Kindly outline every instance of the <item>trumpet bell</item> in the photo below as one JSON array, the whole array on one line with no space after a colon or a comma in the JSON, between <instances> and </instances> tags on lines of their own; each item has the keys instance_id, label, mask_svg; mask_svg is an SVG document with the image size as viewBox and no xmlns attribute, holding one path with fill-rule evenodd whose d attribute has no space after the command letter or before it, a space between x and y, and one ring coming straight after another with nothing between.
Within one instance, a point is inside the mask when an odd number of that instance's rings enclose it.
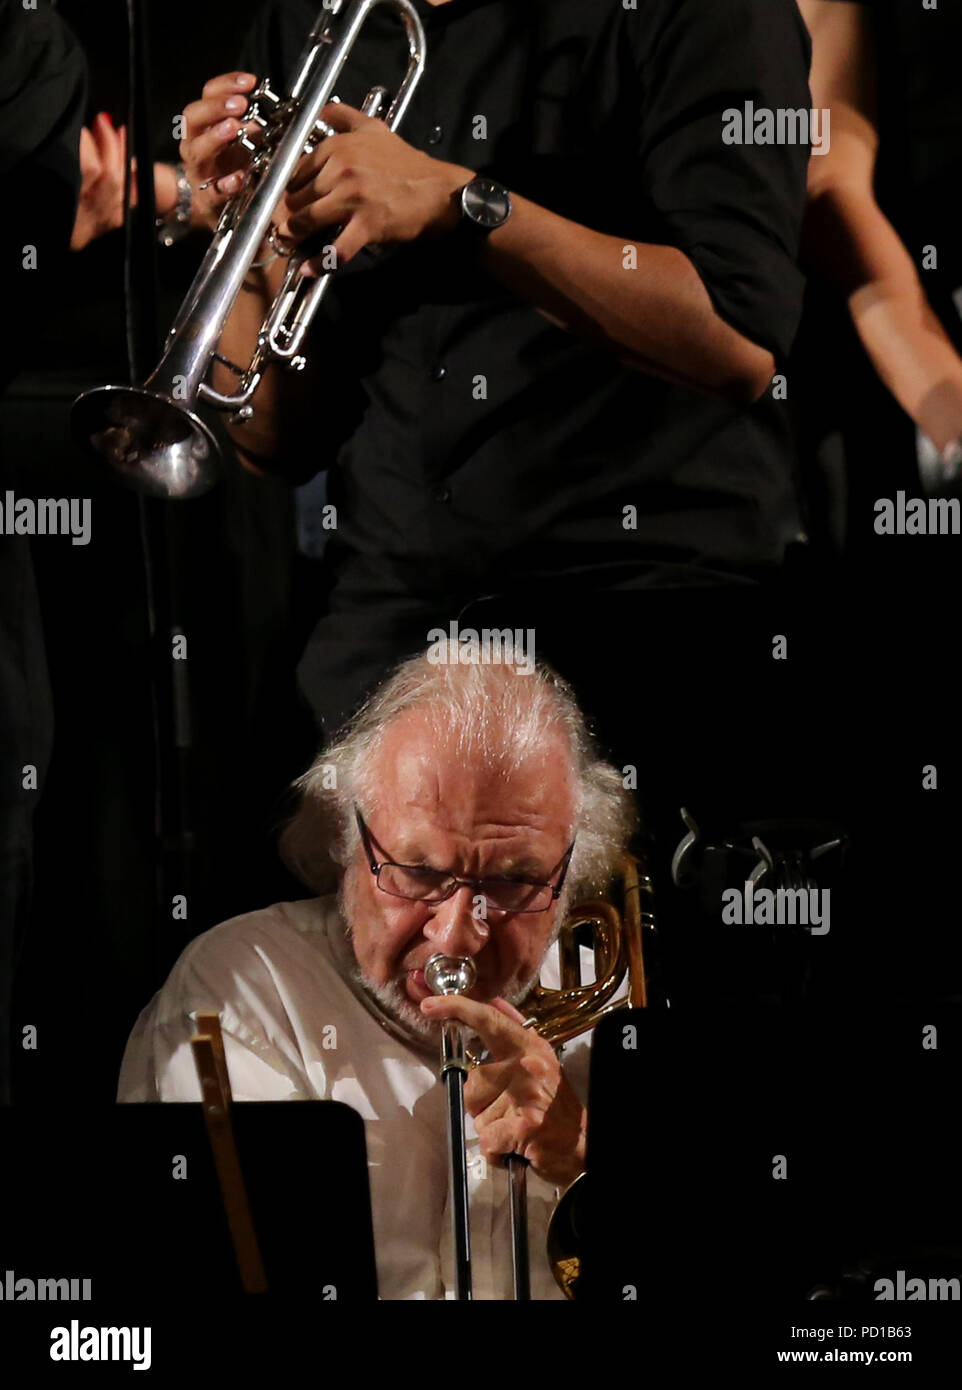
<instances>
[{"instance_id":1,"label":"trumpet bell","mask_svg":"<svg viewBox=\"0 0 962 1390\"><path fill-rule=\"evenodd\" d=\"M210 490L220 472L220 450L212 431L196 413L162 394L145 388L107 385L85 392L75 403L70 417L74 439L89 453L104 460L124 486L153 497L169 500L190 499Z\"/></svg>"},{"instance_id":2,"label":"trumpet bell","mask_svg":"<svg viewBox=\"0 0 962 1390\"><path fill-rule=\"evenodd\" d=\"M139 388L103 387L80 398L72 426L82 447L105 459L125 486L168 500L194 497L207 490L218 475L219 452L212 433L193 411L199 401L231 414L238 424L253 415L251 400L269 365L298 369L306 360L299 350L334 272L328 271L305 290L298 277L304 246L289 257L284 280L263 322L248 364L237 366L218 351L235 303L253 266L267 264L260 256L266 238L270 238L275 209L303 156L333 132L321 118L362 29L375 9L391 8L402 22L407 60L405 74L381 117L390 90L378 84L370 90L362 109L394 130L400 125L424 70L426 41L419 13L410 0L323 0L285 96L275 93L265 78L253 93L237 143L251 154L246 185L224 207L215 233L167 339L160 364ZM227 395L213 388L206 379L215 358L239 375L237 389Z\"/></svg>"}]
</instances>

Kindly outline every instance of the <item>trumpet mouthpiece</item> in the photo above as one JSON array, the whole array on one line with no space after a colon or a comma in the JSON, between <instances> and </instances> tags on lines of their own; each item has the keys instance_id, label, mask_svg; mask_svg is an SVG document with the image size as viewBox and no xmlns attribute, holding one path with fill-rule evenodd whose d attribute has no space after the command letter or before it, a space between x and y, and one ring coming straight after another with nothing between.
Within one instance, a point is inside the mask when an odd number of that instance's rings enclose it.
<instances>
[{"instance_id":1,"label":"trumpet mouthpiece","mask_svg":"<svg viewBox=\"0 0 962 1390\"><path fill-rule=\"evenodd\" d=\"M437 954L429 959L424 968L424 979L428 988L436 995L463 994L472 988L477 978L476 967L471 959Z\"/></svg>"}]
</instances>

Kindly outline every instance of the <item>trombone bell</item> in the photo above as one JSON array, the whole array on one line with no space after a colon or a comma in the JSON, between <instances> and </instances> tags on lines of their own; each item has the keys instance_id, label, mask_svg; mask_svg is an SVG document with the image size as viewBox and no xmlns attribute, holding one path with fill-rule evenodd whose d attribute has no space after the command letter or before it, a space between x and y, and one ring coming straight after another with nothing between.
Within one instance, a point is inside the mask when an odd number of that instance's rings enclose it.
<instances>
[{"instance_id":1,"label":"trombone bell","mask_svg":"<svg viewBox=\"0 0 962 1390\"><path fill-rule=\"evenodd\" d=\"M644 861L626 853L622 858L619 874L622 886L622 910L602 898L572 908L559 939L562 971L561 988L556 991L537 987L527 1005L528 1023L556 1047L594 1026L607 1014L625 1008L649 1007L649 985L645 949L646 939L653 940L657 932L653 887ZM550 1220L547 1236L548 1261L555 1279L567 1299L577 1298L582 1242L579 1222L586 1191L586 1176L583 1172L564 1192ZM587 928L593 939L595 962L595 983L581 985L579 936ZM627 974L627 997L614 997Z\"/></svg>"}]
</instances>

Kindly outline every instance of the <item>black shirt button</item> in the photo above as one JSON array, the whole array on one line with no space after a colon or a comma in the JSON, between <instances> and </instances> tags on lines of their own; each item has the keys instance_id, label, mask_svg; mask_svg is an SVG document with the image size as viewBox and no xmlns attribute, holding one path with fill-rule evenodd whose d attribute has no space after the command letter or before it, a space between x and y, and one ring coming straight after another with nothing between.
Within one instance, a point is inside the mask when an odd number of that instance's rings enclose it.
<instances>
[{"instance_id":1,"label":"black shirt button","mask_svg":"<svg viewBox=\"0 0 962 1390\"><path fill-rule=\"evenodd\" d=\"M447 367L442 363L438 363L430 370L430 377L433 382L440 382L444 380L447 374Z\"/></svg>"},{"instance_id":2,"label":"black shirt button","mask_svg":"<svg viewBox=\"0 0 962 1390\"><path fill-rule=\"evenodd\" d=\"M441 487L434 490L432 496L437 503L444 504L450 503L452 495L450 489Z\"/></svg>"},{"instance_id":3,"label":"black shirt button","mask_svg":"<svg viewBox=\"0 0 962 1390\"><path fill-rule=\"evenodd\" d=\"M427 143L430 145L436 145L441 142L444 133L442 125L436 124L430 128L427 137Z\"/></svg>"}]
</instances>

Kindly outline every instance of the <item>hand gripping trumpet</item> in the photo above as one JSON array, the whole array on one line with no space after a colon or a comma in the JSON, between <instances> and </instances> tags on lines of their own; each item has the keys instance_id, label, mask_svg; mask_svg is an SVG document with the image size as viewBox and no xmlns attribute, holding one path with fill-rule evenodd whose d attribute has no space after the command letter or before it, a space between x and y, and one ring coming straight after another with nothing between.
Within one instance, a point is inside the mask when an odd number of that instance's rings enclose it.
<instances>
[{"instance_id":1,"label":"hand gripping trumpet","mask_svg":"<svg viewBox=\"0 0 962 1390\"><path fill-rule=\"evenodd\" d=\"M273 235L273 213L300 160L333 132L319 117L334 96L336 83L367 18L380 4L391 7L403 23L409 57L406 73L382 117L388 89L376 85L362 104L366 115L382 118L393 131L399 126L425 68L425 31L411 0L326 0L310 33L285 98L278 95L265 78L254 91L245 121L256 126L257 140L243 129L236 138L251 152L250 173L244 189L226 204L211 244L166 341L163 358L141 387L107 385L80 395L73 408L72 428L81 445L106 459L126 485L152 496L170 499L190 498L209 489L219 472L220 454L214 435L196 412L201 403L229 413L235 424L253 414L251 402L268 364L277 363L296 371L304 368L303 341L331 281L331 272L312 280L298 276L309 249L292 252L283 284L261 328L250 364L245 369L223 358L217 349L233 305L266 239L283 255ZM237 389L229 395L217 390L206 380L215 357L238 376Z\"/></svg>"}]
</instances>

